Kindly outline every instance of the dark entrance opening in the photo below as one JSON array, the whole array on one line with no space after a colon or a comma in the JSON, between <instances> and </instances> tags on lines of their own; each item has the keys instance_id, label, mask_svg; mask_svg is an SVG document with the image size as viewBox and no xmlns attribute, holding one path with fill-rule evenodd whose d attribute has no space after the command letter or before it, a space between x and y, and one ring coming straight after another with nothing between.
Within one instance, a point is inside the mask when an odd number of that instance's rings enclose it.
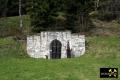
<instances>
[{"instance_id":1,"label":"dark entrance opening","mask_svg":"<svg viewBox=\"0 0 120 80\"><path fill-rule=\"evenodd\" d=\"M67 58L71 58L71 51L69 43L69 40L67 43Z\"/></svg>"},{"instance_id":2,"label":"dark entrance opening","mask_svg":"<svg viewBox=\"0 0 120 80\"><path fill-rule=\"evenodd\" d=\"M61 42L56 39L52 41L50 45L51 52L50 53L50 57L53 59L60 59L61 57L61 46L62 46Z\"/></svg>"}]
</instances>

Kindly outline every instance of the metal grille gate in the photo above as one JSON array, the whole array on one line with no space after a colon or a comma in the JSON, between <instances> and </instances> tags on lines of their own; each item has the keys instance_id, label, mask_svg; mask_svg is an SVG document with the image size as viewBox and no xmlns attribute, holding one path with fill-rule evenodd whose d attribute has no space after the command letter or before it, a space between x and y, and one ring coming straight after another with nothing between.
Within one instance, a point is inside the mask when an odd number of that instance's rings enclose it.
<instances>
[{"instance_id":1,"label":"metal grille gate","mask_svg":"<svg viewBox=\"0 0 120 80\"><path fill-rule=\"evenodd\" d=\"M62 46L61 42L56 39L52 41L50 45L51 52L50 52L52 60L53 59L60 59L61 57L61 46Z\"/></svg>"}]
</instances>

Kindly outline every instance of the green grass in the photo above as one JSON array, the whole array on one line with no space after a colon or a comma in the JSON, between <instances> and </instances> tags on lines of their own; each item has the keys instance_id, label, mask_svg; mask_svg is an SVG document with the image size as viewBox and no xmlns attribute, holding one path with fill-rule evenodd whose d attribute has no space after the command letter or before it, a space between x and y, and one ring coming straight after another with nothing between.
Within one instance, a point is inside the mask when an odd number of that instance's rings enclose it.
<instances>
[{"instance_id":1,"label":"green grass","mask_svg":"<svg viewBox=\"0 0 120 80\"><path fill-rule=\"evenodd\" d=\"M99 69L102 67L117 67L119 70L120 68L120 38L117 37L99 37L94 36L92 37L87 37L86 39L87 43L86 47L86 51L85 55L81 56L81 57L69 59L53 60L37 59L29 58L26 53L26 46L25 42L19 42L12 39L12 37L4 38L0 38L0 80L120 80L120 69L119 71L119 78L117 79L103 79L99 78ZM20 34L14 31L19 28L19 17L15 16L17 17L13 17L1 18L0 21L0 35L2 34L6 35L13 34ZM106 24L105 25L101 27L104 28L108 30L113 32L113 33L111 33L112 35L113 36L113 34L119 34L119 24L115 22L112 23L98 22L95 25L99 27L102 24ZM30 25L29 16L23 16L23 20L24 22L23 24L25 32L28 33L29 28L28 26ZM97 24L100 23L102 23L101 24Z\"/></svg>"},{"instance_id":2,"label":"green grass","mask_svg":"<svg viewBox=\"0 0 120 80\"><path fill-rule=\"evenodd\" d=\"M1 27L10 28L8 27L12 28L13 27L14 28L19 27L19 17L17 16L12 17L0 18L0 27ZM26 27L30 26L30 20L29 16L24 15L22 16L23 22L23 26Z\"/></svg>"},{"instance_id":3,"label":"green grass","mask_svg":"<svg viewBox=\"0 0 120 80\"><path fill-rule=\"evenodd\" d=\"M0 37L12 36L19 35L20 35L20 31L19 22L19 17L17 16L13 16L15 17L10 17L0 18ZM22 16L23 22L23 30L25 31L22 31L26 34L29 33L30 29L29 25L30 27L30 20L29 16L24 15Z\"/></svg>"},{"instance_id":4,"label":"green grass","mask_svg":"<svg viewBox=\"0 0 120 80\"><path fill-rule=\"evenodd\" d=\"M26 58L22 59L18 58L2 59L0 61L0 72L1 70L0 76L0 80L104 80L99 78L99 68L104 67L116 67L120 68L119 66L120 66L119 60L115 59L101 59L93 58L91 57L87 58L83 56L82 57L73 59L54 60L50 60L34 59ZM109 80L111 79L106 79ZM113 80L112 78L111 80Z\"/></svg>"},{"instance_id":5,"label":"green grass","mask_svg":"<svg viewBox=\"0 0 120 80\"><path fill-rule=\"evenodd\" d=\"M24 56L25 50L21 47L21 43L19 43L11 39L5 38L3 39L2 37L0 40L0 80L120 80L120 74L118 79L103 79L99 78L99 69L102 67L116 67L120 69L120 38L108 37L87 37L86 39L88 43L87 48L86 54L78 58L66 59L56 60L52 60L36 59L30 58L26 56ZM11 47L7 48L8 47L3 45L11 45ZM120 73L120 71L118 72Z\"/></svg>"},{"instance_id":6,"label":"green grass","mask_svg":"<svg viewBox=\"0 0 120 80\"><path fill-rule=\"evenodd\" d=\"M25 52L24 48L25 49L27 48L24 46L25 45L20 42L16 41L11 38L0 38L0 58L5 58L18 57L26 57Z\"/></svg>"},{"instance_id":7,"label":"green grass","mask_svg":"<svg viewBox=\"0 0 120 80\"><path fill-rule=\"evenodd\" d=\"M115 20L109 22L103 21L96 19L92 19L92 21L95 27L96 28L92 29L92 31L94 35L107 36L119 36L120 38L120 23L117 22L119 21Z\"/></svg>"},{"instance_id":8,"label":"green grass","mask_svg":"<svg viewBox=\"0 0 120 80\"><path fill-rule=\"evenodd\" d=\"M120 58L120 38L112 37L89 37L86 39L88 43L87 47L88 46L87 54L90 54L90 56L96 57L100 58L98 57L105 57L116 58Z\"/></svg>"}]
</instances>

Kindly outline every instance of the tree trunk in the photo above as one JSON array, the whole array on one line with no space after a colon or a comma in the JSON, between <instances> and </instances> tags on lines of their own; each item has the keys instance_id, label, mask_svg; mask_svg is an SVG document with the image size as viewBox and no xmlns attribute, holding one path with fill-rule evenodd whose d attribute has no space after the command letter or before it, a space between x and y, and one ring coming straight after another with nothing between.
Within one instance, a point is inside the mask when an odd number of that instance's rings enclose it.
<instances>
[{"instance_id":1,"label":"tree trunk","mask_svg":"<svg viewBox=\"0 0 120 80\"><path fill-rule=\"evenodd\" d=\"M97 11L97 9L99 6L99 1L101 0L96 0L95 3L95 11Z\"/></svg>"},{"instance_id":2,"label":"tree trunk","mask_svg":"<svg viewBox=\"0 0 120 80\"><path fill-rule=\"evenodd\" d=\"M23 27L22 14L21 9L22 5L22 1L20 0L19 1L19 14L20 22L20 26L21 30Z\"/></svg>"}]
</instances>

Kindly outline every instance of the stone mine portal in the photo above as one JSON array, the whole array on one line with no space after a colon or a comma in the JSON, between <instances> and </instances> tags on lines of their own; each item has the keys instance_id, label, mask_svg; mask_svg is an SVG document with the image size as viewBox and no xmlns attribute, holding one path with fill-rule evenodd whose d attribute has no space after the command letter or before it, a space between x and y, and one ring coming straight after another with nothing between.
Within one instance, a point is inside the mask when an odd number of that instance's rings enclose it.
<instances>
[{"instance_id":1,"label":"stone mine portal","mask_svg":"<svg viewBox=\"0 0 120 80\"><path fill-rule=\"evenodd\" d=\"M46 32L42 32L36 35L28 36L27 39L27 52L30 57L37 58L53 59L67 58L76 57L78 57L84 54L85 52L85 37L84 35L76 34L71 34L71 32L69 31L60 31L62 32L58 31L60 32L44 31Z\"/></svg>"}]
</instances>

